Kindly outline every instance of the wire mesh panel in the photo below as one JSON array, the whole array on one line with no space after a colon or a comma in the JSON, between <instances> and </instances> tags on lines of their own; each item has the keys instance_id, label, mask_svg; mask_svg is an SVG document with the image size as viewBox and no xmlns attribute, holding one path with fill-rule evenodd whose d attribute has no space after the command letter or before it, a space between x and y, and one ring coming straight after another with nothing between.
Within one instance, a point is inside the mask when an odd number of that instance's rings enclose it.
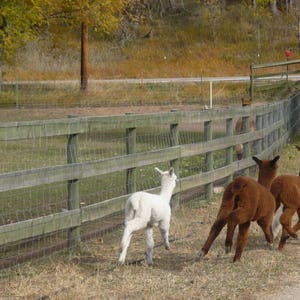
<instances>
[{"instance_id":1,"label":"wire mesh panel","mask_svg":"<svg viewBox=\"0 0 300 300\"><path fill-rule=\"evenodd\" d=\"M49 107L53 108L74 107L100 107L141 106L148 105L148 110L152 110L150 106L162 106L166 105L170 107L178 105L197 105L198 110L207 107L210 107L211 101L214 106L225 107L235 105L240 103L241 98L248 94L249 83L247 81L243 82L236 82L220 81L207 78L169 78L147 79L139 78L141 79L107 80L89 80L89 93L80 93L79 81L42 81L6 83L2 85L0 93L0 107L35 108L42 108Z\"/></svg>"},{"instance_id":2,"label":"wire mesh panel","mask_svg":"<svg viewBox=\"0 0 300 300\"><path fill-rule=\"evenodd\" d=\"M0 196L0 266L11 266L17 262L50 253L54 250L77 247L79 242L109 226L123 223L122 211L126 200L132 192L146 190L158 193L160 186L160 177L154 167L167 170L173 165L179 179L174 195L181 195L183 201L187 199L203 199L203 195L208 199L215 182L223 183L237 171L247 169L254 164L250 157L252 153L267 156L277 151L288 139L291 131L299 126L299 97L294 99L261 107L218 110L176 111L156 114L126 115L93 118L84 118L76 117L46 121L0 124L1 147ZM239 162L234 149L237 144L248 145L253 144ZM234 124L240 117L244 120L246 130L240 134L234 133ZM246 125L251 116L255 118L257 126L252 133Z\"/></svg>"},{"instance_id":3,"label":"wire mesh panel","mask_svg":"<svg viewBox=\"0 0 300 300\"><path fill-rule=\"evenodd\" d=\"M0 169L1 173L38 168L47 166L65 164L66 160L66 137L61 136L61 137L33 138L29 138L22 140L4 141L0 141L0 145L1 165Z\"/></svg>"}]
</instances>

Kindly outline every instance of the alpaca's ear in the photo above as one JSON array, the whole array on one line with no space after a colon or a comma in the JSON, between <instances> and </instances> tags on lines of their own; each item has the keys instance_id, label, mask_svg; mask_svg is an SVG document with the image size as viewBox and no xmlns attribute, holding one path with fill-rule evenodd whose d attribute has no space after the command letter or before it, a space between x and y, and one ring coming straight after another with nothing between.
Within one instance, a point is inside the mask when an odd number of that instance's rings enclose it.
<instances>
[{"instance_id":1,"label":"alpaca's ear","mask_svg":"<svg viewBox=\"0 0 300 300\"><path fill-rule=\"evenodd\" d=\"M300 152L300 146L296 145L296 147Z\"/></svg>"},{"instance_id":2,"label":"alpaca's ear","mask_svg":"<svg viewBox=\"0 0 300 300\"><path fill-rule=\"evenodd\" d=\"M276 163L280 158L279 154L278 156L276 156L273 160L272 159L270 163L272 167L273 166L276 164Z\"/></svg>"},{"instance_id":3,"label":"alpaca's ear","mask_svg":"<svg viewBox=\"0 0 300 300\"><path fill-rule=\"evenodd\" d=\"M163 173L164 172L159 169L160 168L155 167L155 170L162 175Z\"/></svg>"},{"instance_id":4,"label":"alpaca's ear","mask_svg":"<svg viewBox=\"0 0 300 300\"><path fill-rule=\"evenodd\" d=\"M256 157L254 156L251 158L255 161L258 166L260 166L262 163L262 161Z\"/></svg>"},{"instance_id":5,"label":"alpaca's ear","mask_svg":"<svg viewBox=\"0 0 300 300\"><path fill-rule=\"evenodd\" d=\"M174 168L172 166L169 170L169 175L172 176L174 172Z\"/></svg>"}]
</instances>

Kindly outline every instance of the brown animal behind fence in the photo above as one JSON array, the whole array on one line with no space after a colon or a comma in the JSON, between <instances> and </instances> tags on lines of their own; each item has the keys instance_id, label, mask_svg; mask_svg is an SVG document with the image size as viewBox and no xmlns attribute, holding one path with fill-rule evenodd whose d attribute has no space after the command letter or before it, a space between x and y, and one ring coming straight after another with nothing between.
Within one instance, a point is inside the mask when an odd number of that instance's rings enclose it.
<instances>
[{"instance_id":1,"label":"brown animal behind fence","mask_svg":"<svg viewBox=\"0 0 300 300\"><path fill-rule=\"evenodd\" d=\"M239 118L236 123L235 126L235 132L236 134L240 134L243 133L243 119L241 118ZM237 144L235 147L235 149L238 159L241 160L243 156L244 148L243 144ZM255 120L252 116L250 119L250 131L253 132L254 132L256 128ZM242 98L242 105L243 107L252 105L252 99L246 99ZM252 144L249 145L252 146Z\"/></svg>"},{"instance_id":2,"label":"brown animal behind fence","mask_svg":"<svg viewBox=\"0 0 300 300\"><path fill-rule=\"evenodd\" d=\"M227 187L224 192L221 205L216 220L211 228L209 235L204 245L198 254L197 260L205 256L208 252L213 242L219 234L224 226L227 224L227 233L225 243L225 247L226 253L230 252L235 228L239 224L239 231L237 239L236 251L233 262L239 261L241 257L243 250L247 243L249 228L252 221L256 221L263 231L267 241L271 246L273 242L272 224L275 207L275 200L270 191L271 184L277 173L277 161L281 157L277 156L272 160L260 160L256 157L252 157L259 167L259 174L258 181L253 180L252 178L240 176L234 179Z\"/></svg>"}]
</instances>

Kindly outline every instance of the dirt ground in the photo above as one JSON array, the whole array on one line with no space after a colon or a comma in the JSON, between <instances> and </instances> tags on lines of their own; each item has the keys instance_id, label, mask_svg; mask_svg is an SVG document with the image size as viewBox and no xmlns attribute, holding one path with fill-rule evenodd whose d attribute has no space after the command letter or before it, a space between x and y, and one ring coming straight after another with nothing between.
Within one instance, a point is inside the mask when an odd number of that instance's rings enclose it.
<instances>
[{"instance_id":1,"label":"dirt ground","mask_svg":"<svg viewBox=\"0 0 300 300\"><path fill-rule=\"evenodd\" d=\"M162 245L158 230L154 231L155 248L154 253L154 265L150 268L143 263L144 253L144 240L143 233L134 234L128 253L127 260L128 264L121 267L116 267L119 251L119 245L122 232L122 228L100 238L84 243L80 252L68 255L60 255L19 266L16 270L12 270L2 273L2 278L0 284L0 299L180 299L263 299L267 300L276 299L299 299L298 289L300 278L300 245L298 240L289 240L284 251L280 252L276 249L270 250L267 245L262 233L255 223L252 224L248 244L244 252L240 263L232 264L233 254L224 254L225 229L215 241L208 255L201 262L194 262L194 257L203 244L207 236L211 225L215 218L221 198L220 194L215 196L211 203L204 204L194 201L184 205L173 214L170 233L171 251L166 251Z\"/></svg>"}]
</instances>

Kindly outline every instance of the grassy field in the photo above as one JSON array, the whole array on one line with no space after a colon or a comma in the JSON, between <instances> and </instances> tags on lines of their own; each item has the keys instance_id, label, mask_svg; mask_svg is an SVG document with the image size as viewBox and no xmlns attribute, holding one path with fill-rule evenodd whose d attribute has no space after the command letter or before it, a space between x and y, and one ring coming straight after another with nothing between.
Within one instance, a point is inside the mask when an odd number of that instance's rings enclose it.
<instances>
[{"instance_id":1,"label":"grassy field","mask_svg":"<svg viewBox=\"0 0 300 300\"><path fill-rule=\"evenodd\" d=\"M144 256L144 242L142 232L134 235L128 254L128 265L121 267L116 267L122 228L96 239L84 243L80 251L67 254L63 254L21 265L15 269L1 272L0 293L2 299L140 299L265 299L280 292L288 287L299 283L300 245L298 240L288 240L285 250L280 253L277 249L269 250L260 229L253 223L250 229L249 242L244 252L240 263L232 264L233 254L224 255L224 232L217 238L210 251L203 261L195 263L194 257L203 244L216 215L222 195L218 193L210 203L205 202L193 201L183 205L172 215L171 232L171 250L167 251L163 248L158 231L153 232L156 246L154 250L154 265L150 267L145 266L142 261ZM300 166L300 156L294 145L300 144L300 133L299 133L281 153L279 174L298 174Z\"/></svg>"}]
</instances>

